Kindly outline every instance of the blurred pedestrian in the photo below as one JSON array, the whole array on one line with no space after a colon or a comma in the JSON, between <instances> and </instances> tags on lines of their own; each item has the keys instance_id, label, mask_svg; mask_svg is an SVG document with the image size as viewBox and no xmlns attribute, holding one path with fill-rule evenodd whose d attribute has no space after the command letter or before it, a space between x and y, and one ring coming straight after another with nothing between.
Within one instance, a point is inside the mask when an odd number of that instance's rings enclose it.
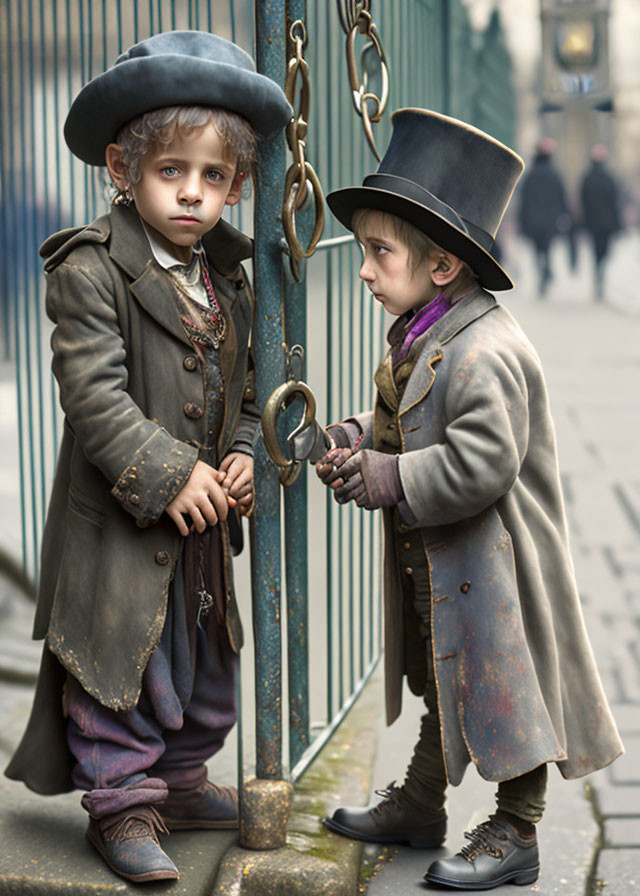
<instances>
[{"instance_id":1,"label":"blurred pedestrian","mask_svg":"<svg viewBox=\"0 0 640 896\"><path fill-rule=\"evenodd\" d=\"M541 296L545 294L552 278L550 263L550 247L555 237L562 234L570 238L572 231L572 221L567 202L565 189L561 177L553 165L552 158L556 142L546 136L537 142L536 151L531 170L524 176L520 190L519 224L521 233L534 244L539 275L539 288Z\"/></svg>"},{"instance_id":2,"label":"blurred pedestrian","mask_svg":"<svg viewBox=\"0 0 640 896\"><path fill-rule=\"evenodd\" d=\"M611 237L622 228L618 185L606 165L608 154L607 148L602 144L595 144L591 151L591 164L581 182L580 193L582 222L591 239L594 257L595 291L597 300L603 297L604 265L609 249Z\"/></svg>"}]
</instances>

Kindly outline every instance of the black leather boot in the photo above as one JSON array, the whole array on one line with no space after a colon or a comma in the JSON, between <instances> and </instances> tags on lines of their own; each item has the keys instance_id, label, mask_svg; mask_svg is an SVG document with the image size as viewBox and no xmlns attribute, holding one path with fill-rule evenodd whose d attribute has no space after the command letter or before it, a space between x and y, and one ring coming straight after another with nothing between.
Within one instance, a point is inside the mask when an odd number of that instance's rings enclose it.
<instances>
[{"instance_id":1,"label":"black leather boot","mask_svg":"<svg viewBox=\"0 0 640 896\"><path fill-rule=\"evenodd\" d=\"M446 812L430 813L421 811L404 796L403 791L392 782L387 789L375 792L384 799L373 807L346 807L337 809L330 818L324 818L324 825L332 831L357 840L385 844L407 844L415 848L438 848L444 840L446 833Z\"/></svg>"},{"instance_id":2,"label":"black leather boot","mask_svg":"<svg viewBox=\"0 0 640 896\"><path fill-rule=\"evenodd\" d=\"M469 832L464 833L469 842L454 856L433 862L423 878L431 884L464 890L485 890L509 883L522 885L534 883L538 878L540 867L536 833L527 839L522 838L511 825L498 819L494 816Z\"/></svg>"}]
</instances>

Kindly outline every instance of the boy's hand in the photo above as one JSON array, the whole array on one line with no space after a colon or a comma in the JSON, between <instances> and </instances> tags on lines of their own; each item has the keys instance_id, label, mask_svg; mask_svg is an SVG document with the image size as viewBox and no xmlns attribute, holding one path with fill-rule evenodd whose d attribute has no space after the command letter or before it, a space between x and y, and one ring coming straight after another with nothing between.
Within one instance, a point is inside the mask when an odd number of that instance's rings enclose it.
<instances>
[{"instance_id":1,"label":"boy's hand","mask_svg":"<svg viewBox=\"0 0 640 896\"><path fill-rule=\"evenodd\" d=\"M254 499L254 486L253 477L254 465L253 458L243 453L233 452L226 456L220 465L219 471L224 475L221 485L228 493L230 497L236 500L241 514L246 515L250 512Z\"/></svg>"},{"instance_id":2,"label":"boy's hand","mask_svg":"<svg viewBox=\"0 0 640 896\"><path fill-rule=\"evenodd\" d=\"M335 490L343 485L345 481L340 472L340 468L348 459L352 457L354 452L351 448L334 448L327 452L323 457L319 459L316 465L316 473L323 483Z\"/></svg>"},{"instance_id":3,"label":"boy's hand","mask_svg":"<svg viewBox=\"0 0 640 896\"><path fill-rule=\"evenodd\" d=\"M194 528L200 533L204 532L208 525L215 526L219 520L227 519L228 507L237 505L235 499L228 495L221 484L226 476L202 461L197 460L189 478L181 490L165 509L167 513L176 525L181 535L186 537L190 530L184 515L190 516Z\"/></svg>"},{"instance_id":4,"label":"boy's hand","mask_svg":"<svg viewBox=\"0 0 640 896\"><path fill-rule=\"evenodd\" d=\"M359 506L369 510L397 505L404 498L404 494L398 468L398 456L368 449L364 449L346 460L338 472L345 483L336 489L335 498L338 503L346 503L352 499Z\"/></svg>"}]
</instances>

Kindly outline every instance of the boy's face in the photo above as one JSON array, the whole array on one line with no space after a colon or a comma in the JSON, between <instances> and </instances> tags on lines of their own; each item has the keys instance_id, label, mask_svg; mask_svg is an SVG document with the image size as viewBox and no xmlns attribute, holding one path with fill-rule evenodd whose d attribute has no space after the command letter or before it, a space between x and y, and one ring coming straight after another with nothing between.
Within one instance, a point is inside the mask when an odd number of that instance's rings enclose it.
<instances>
[{"instance_id":1,"label":"boy's face","mask_svg":"<svg viewBox=\"0 0 640 896\"><path fill-rule=\"evenodd\" d=\"M359 233L359 239L363 245L364 258L359 274L375 297L390 314L398 316L412 309L420 307L435 298L439 290L435 285L430 274L430 258L425 259L414 271L407 246L396 237L382 213L373 213L368 215Z\"/></svg>"},{"instance_id":2,"label":"boy's face","mask_svg":"<svg viewBox=\"0 0 640 896\"><path fill-rule=\"evenodd\" d=\"M191 247L219 221L225 205L235 205L241 197L243 176L236 174L235 159L225 159L223 152L223 140L210 122L204 127L182 134L178 133L170 144L159 144L140 161L140 182L129 187L139 214L144 221L153 228L161 244L180 261L187 262L191 259Z\"/></svg>"}]
</instances>

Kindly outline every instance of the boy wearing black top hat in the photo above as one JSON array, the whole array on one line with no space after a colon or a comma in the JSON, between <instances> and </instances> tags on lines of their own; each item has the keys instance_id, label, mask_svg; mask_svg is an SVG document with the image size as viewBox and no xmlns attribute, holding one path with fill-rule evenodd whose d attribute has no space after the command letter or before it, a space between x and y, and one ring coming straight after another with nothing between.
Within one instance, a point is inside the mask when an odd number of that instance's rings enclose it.
<instances>
[{"instance_id":1,"label":"boy wearing black top hat","mask_svg":"<svg viewBox=\"0 0 640 896\"><path fill-rule=\"evenodd\" d=\"M327 197L332 211L364 246L361 277L388 312L399 317L388 333L389 349L375 376L377 395L374 409L327 428L337 446L318 462L318 473L341 504L351 500L367 510L383 508L385 546L384 581L386 704L389 725L400 713L403 674L428 708L403 786L389 786L381 803L369 808L339 808L324 822L331 830L364 841L439 847L446 833L445 794L447 784L459 784L470 761L485 779L497 782L497 812L465 836L471 841L454 856L431 863L424 879L436 884L469 890L535 882L540 870L535 826L544 811L547 764L554 761L567 779L584 775L611 763L623 750L602 689L584 626L569 551L551 419L539 357L513 318L488 290L511 289L511 280L492 255L493 240L523 166L517 154L474 127L430 111L406 108L393 115L393 137L378 170L359 187L340 190Z\"/></svg>"},{"instance_id":2,"label":"boy wearing black top hat","mask_svg":"<svg viewBox=\"0 0 640 896\"><path fill-rule=\"evenodd\" d=\"M43 541L41 578L34 635L47 638L29 727L6 773L42 794L84 788L82 803L90 814L88 837L117 875L138 882L178 878L178 870L160 846L158 834L177 828L228 828L237 826L237 791L208 782L205 762L219 749L236 719L235 678L242 631L234 594L227 517L229 506L249 514L253 498L252 446L260 417L251 397L249 344L253 305L240 264L252 254L251 242L220 219L225 206L237 203L251 168L256 136L269 138L286 124L292 112L279 86L256 72L252 59L236 45L210 34L195 31L159 34L132 47L106 72L85 86L72 105L64 129L70 150L89 165L106 165L119 192L109 213L89 226L54 234L42 247L47 275L47 311L53 322L53 365L65 414L64 433Z\"/></svg>"}]
</instances>

